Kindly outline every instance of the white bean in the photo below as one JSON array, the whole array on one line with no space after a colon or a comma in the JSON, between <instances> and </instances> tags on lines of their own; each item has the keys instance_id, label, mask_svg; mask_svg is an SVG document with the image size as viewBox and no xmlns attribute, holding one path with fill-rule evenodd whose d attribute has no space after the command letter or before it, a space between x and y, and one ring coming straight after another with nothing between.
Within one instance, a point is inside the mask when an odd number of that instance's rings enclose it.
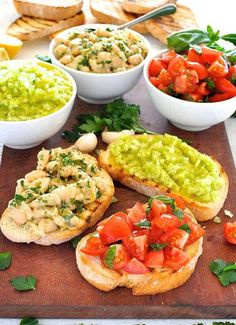
<instances>
[{"instance_id":1,"label":"white bean","mask_svg":"<svg viewBox=\"0 0 236 325\"><path fill-rule=\"evenodd\" d=\"M75 142L75 146L82 152L86 153L90 153L90 152L94 151L97 145L97 138L95 134L93 133L87 133L82 136Z\"/></svg>"},{"instance_id":2,"label":"white bean","mask_svg":"<svg viewBox=\"0 0 236 325\"><path fill-rule=\"evenodd\" d=\"M109 144L116 140L118 138L125 135L133 135L136 133L132 130L123 130L119 132L109 131L103 131L102 134L102 141L106 143L107 144Z\"/></svg>"}]
</instances>

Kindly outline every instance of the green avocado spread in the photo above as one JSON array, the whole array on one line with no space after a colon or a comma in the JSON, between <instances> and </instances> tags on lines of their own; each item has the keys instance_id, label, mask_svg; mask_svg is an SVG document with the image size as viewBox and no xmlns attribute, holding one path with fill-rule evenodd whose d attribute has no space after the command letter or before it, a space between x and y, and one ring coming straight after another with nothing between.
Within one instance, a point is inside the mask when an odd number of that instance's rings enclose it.
<instances>
[{"instance_id":1,"label":"green avocado spread","mask_svg":"<svg viewBox=\"0 0 236 325\"><path fill-rule=\"evenodd\" d=\"M164 135L156 135L152 136L145 134L137 136L124 136L115 141L109 146L110 152L109 161L119 167L131 175L143 180L148 180L163 185L173 192L179 193L188 198L203 203L214 202L219 196L219 191L222 186L222 180L219 173L218 165L208 156L199 152L195 149L179 139L178 137L166 134Z\"/></svg>"},{"instance_id":2,"label":"green avocado spread","mask_svg":"<svg viewBox=\"0 0 236 325\"><path fill-rule=\"evenodd\" d=\"M7 121L11 121L28 120L42 117L50 114L62 108L70 99L72 95L72 84L65 74L55 67L46 65L42 62L33 61L25 62L24 61L16 63L12 61L8 61L0 64L0 120Z\"/></svg>"}]
</instances>

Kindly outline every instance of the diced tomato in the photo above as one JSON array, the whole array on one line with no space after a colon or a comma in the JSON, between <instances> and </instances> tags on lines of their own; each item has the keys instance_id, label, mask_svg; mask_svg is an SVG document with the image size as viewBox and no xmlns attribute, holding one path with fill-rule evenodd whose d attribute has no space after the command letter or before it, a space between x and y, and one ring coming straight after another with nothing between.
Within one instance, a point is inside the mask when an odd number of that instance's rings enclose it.
<instances>
[{"instance_id":1,"label":"diced tomato","mask_svg":"<svg viewBox=\"0 0 236 325\"><path fill-rule=\"evenodd\" d=\"M157 87L159 90L165 93L168 93L168 87L161 84L160 83Z\"/></svg>"},{"instance_id":2,"label":"diced tomato","mask_svg":"<svg viewBox=\"0 0 236 325\"><path fill-rule=\"evenodd\" d=\"M209 102L214 102L223 101L233 97L235 96L233 96L228 93L221 93L223 94L216 93L218 94L214 94L214 95L209 97Z\"/></svg>"},{"instance_id":3,"label":"diced tomato","mask_svg":"<svg viewBox=\"0 0 236 325\"><path fill-rule=\"evenodd\" d=\"M131 235L131 231L129 226L127 222L122 219L121 217L113 215L99 232L99 234L103 244L106 245L115 242Z\"/></svg>"},{"instance_id":4,"label":"diced tomato","mask_svg":"<svg viewBox=\"0 0 236 325\"><path fill-rule=\"evenodd\" d=\"M113 244L112 247L114 247L115 247L115 254L113 257L113 259L111 259L111 256L108 256L110 252L110 249L111 247L109 248L108 249L102 258L102 262L105 266L110 268L114 270L119 270L122 268L129 262L130 258L123 245L121 244ZM109 264L107 263L107 259L109 259Z\"/></svg>"},{"instance_id":5,"label":"diced tomato","mask_svg":"<svg viewBox=\"0 0 236 325\"><path fill-rule=\"evenodd\" d=\"M170 74L166 69L162 69L160 72L159 76L157 77L157 81L159 85L162 84L163 86L167 86L172 82L172 78Z\"/></svg>"},{"instance_id":6,"label":"diced tomato","mask_svg":"<svg viewBox=\"0 0 236 325\"><path fill-rule=\"evenodd\" d=\"M199 225L191 221L187 221L187 223L189 227L191 232L190 233L187 241L187 245L191 244L196 241L205 234L205 230Z\"/></svg>"},{"instance_id":7,"label":"diced tomato","mask_svg":"<svg viewBox=\"0 0 236 325\"><path fill-rule=\"evenodd\" d=\"M151 62L149 66L149 76L157 77L163 68L166 69L167 67L167 66L164 62L157 58L154 58Z\"/></svg>"},{"instance_id":8,"label":"diced tomato","mask_svg":"<svg viewBox=\"0 0 236 325\"><path fill-rule=\"evenodd\" d=\"M232 244L236 244L236 222L232 223L230 222L224 224L224 236L226 240L227 241Z\"/></svg>"},{"instance_id":9,"label":"diced tomato","mask_svg":"<svg viewBox=\"0 0 236 325\"><path fill-rule=\"evenodd\" d=\"M137 202L132 208L127 210L128 212L128 218L131 220L133 224L137 223L141 220L146 219L146 212L144 206L139 202Z\"/></svg>"},{"instance_id":10,"label":"diced tomato","mask_svg":"<svg viewBox=\"0 0 236 325\"><path fill-rule=\"evenodd\" d=\"M197 72L199 80L201 80L207 77L209 73L208 72L207 68L202 64L197 62L193 62L189 61L187 64L188 67L193 69Z\"/></svg>"},{"instance_id":11,"label":"diced tomato","mask_svg":"<svg viewBox=\"0 0 236 325\"><path fill-rule=\"evenodd\" d=\"M123 244L130 256L135 257L139 260L142 261L143 261L147 252L148 244L147 236L146 235L136 236L132 236L132 235L122 240Z\"/></svg>"},{"instance_id":12,"label":"diced tomato","mask_svg":"<svg viewBox=\"0 0 236 325\"><path fill-rule=\"evenodd\" d=\"M187 67L187 63L183 56L178 55L173 59L171 60L168 66L167 71L173 76L178 76L186 73Z\"/></svg>"},{"instance_id":13,"label":"diced tomato","mask_svg":"<svg viewBox=\"0 0 236 325\"><path fill-rule=\"evenodd\" d=\"M192 70L188 70L186 74L176 76L174 79L173 87L174 91L180 94L186 94L194 92L197 87L198 80L198 76L196 71L191 69Z\"/></svg>"},{"instance_id":14,"label":"diced tomato","mask_svg":"<svg viewBox=\"0 0 236 325\"><path fill-rule=\"evenodd\" d=\"M176 53L172 48L171 50L168 50L170 51L164 53L163 55L162 53L161 60L161 61L167 64L169 64L170 61L175 58L177 54Z\"/></svg>"},{"instance_id":15,"label":"diced tomato","mask_svg":"<svg viewBox=\"0 0 236 325\"><path fill-rule=\"evenodd\" d=\"M218 59L222 54L223 56L223 52L203 46L202 47L202 56L201 54L202 59L205 63L209 63L210 64L217 60L218 60Z\"/></svg>"},{"instance_id":16,"label":"diced tomato","mask_svg":"<svg viewBox=\"0 0 236 325\"><path fill-rule=\"evenodd\" d=\"M135 258L132 258L123 268L122 270L130 274L144 274L149 273L149 269L141 262Z\"/></svg>"},{"instance_id":17,"label":"diced tomato","mask_svg":"<svg viewBox=\"0 0 236 325\"><path fill-rule=\"evenodd\" d=\"M163 233L163 230L158 227L154 224L152 224L152 226L150 230L149 229L149 234L148 239L149 243L155 243L159 241L160 241L160 239Z\"/></svg>"},{"instance_id":18,"label":"diced tomato","mask_svg":"<svg viewBox=\"0 0 236 325\"><path fill-rule=\"evenodd\" d=\"M135 229L132 233L133 236L135 237L144 235L148 236L146 237L149 238L149 235L150 229L146 229L146 228L144 229L140 228L138 229L139 228Z\"/></svg>"},{"instance_id":19,"label":"diced tomato","mask_svg":"<svg viewBox=\"0 0 236 325\"><path fill-rule=\"evenodd\" d=\"M179 196L173 193L169 193L168 196L174 199L175 201L176 206L182 210L184 210L186 206L185 205L185 201Z\"/></svg>"},{"instance_id":20,"label":"diced tomato","mask_svg":"<svg viewBox=\"0 0 236 325\"><path fill-rule=\"evenodd\" d=\"M146 255L144 263L148 268L155 268L162 267L164 262L164 255L163 250L159 250L161 251L151 251Z\"/></svg>"},{"instance_id":21,"label":"diced tomato","mask_svg":"<svg viewBox=\"0 0 236 325\"><path fill-rule=\"evenodd\" d=\"M226 61L221 57L219 57L218 60L215 61L209 66L208 71L211 76L217 78L225 77L228 73L228 67Z\"/></svg>"},{"instance_id":22,"label":"diced tomato","mask_svg":"<svg viewBox=\"0 0 236 325\"><path fill-rule=\"evenodd\" d=\"M197 53L197 51L195 49L191 48L188 51L188 60L194 62L203 63L203 58L202 60L201 54Z\"/></svg>"},{"instance_id":23,"label":"diced tomato","mask_svg":"<svg viewBox=\"0 0 236 325\"><path fill-rule=\"evenodd\" d=\"M167 211L167 205L161 201L156 199L153 199L151 204L151 208L150 212L147 217L148 220L151 220L156 217L160 217L159 216Z\"/></svg>"},{"instance_id":24,"label":"diced tomato","mask_svg":"<svg viewBox=\"0 0 236 325\"><path fill-rule=\"evenodd\" d=\"M225 78L219 78L218 80L217 78L215 85L216 83L216 88L220 91L224 93L227 93L233 96L236 96L236 88L230 81Z\"/></svg>"},{"instance_id":25,"label":"diced tomato","mask_svg":"<svg viewBox=\"0 0 236 325\"><path fill-rule=\"evenodd\" d=\"M206 82L201 82L195 91L195 93L199 95L206 96L210 94L210 91Z\"/></svg>"},{"instance_id":26,"label":"diced tomato","mask_svg":"<svg viewBox=\"0 0 236 325\"><path fill-rule=\"evenodd\" d=\"M163 214L159 217L154 218L152 222L158 227L164 231L166 232L176 228L179 226L180 226L180 222L178 218L174 215L170 214Z\"/></svg>"},{"instance_id":27,"label":"diced tomato","mask_svg":"<svg viewBox=\"0 0 236 325\"><path fill-rule=\"evenodd\" d=\"M229 70L228 74L227 75L228 80L229 79L233 78L236 79L236 65L234 65L230 67Z\"/></svg>"},{"instance_id":28,"label":"diced tomato","mask_svg":"<svg viewBox=\"0 0 236 325\"><path fill-rule=\"evenodd\" d=\"M127 222L129 226L131 231L132 231L134 227L133 228L133 224L130 219L129 219L127 214L123 212L117 212L113 215L120 217L125 221Z\"/></svg>"},{"instance_id":29,"label":"diced tomato","mask_svg":"<svg viewBox=\"0 0 236 325\"><path fill-rule=\"evenodd\" d=\"M91 236L87 241L86 246L82 248L81 249L82 252L88 255L96 256L100 256L104 254L106 252L107 248L107 247L104 246L100 238L99 237Z\"/></svg>"},{"instance_id":30,"label":"diced tomato","mask_svg":"<svg viewBox=\"0 0 236 325\"><path fill-rule=\"evenodd\" d=\"M184 95L183 94L182 99L189 101L196 102L202 102L203 100L203 95L202 95L195 93L189 93Z\"/></svg>"},{"instance_id":31,"label":"diced tomato","mask_svg":"<svg viewBox=\"0 0 236 325\"><path fill-rule=\"evenodd\" d=\"M164 249L164 266L167 267L172 268L172 269L177 271L179 269L183 266L186 265L189 260L189 257L187 253L175 247L168 247Z\"/></svg>"},{"instance_id":32,"label":"diced tomato","mask_svg":"<svg viewBox=\"0 0 236 325\"><path fill-rule=\"evenodd\" d=\"M150 76L152 77L149 77L150 82L156 87L158 87L159 83L158 82L157 77Z\"/></svg>"},{"instance_id":33,"label":"diced tomato","mask_svg":"<svg viewBox=\"0 0 236 325\"><path fill-rule=\"evenodd\" d=\"M161 237L161 242L166 243L171 247L175 247L181 249L183 249L189 237L189 234L185 231L181 229L174 229L169 232L168 232Z\"/></svg>"}]
</instances>

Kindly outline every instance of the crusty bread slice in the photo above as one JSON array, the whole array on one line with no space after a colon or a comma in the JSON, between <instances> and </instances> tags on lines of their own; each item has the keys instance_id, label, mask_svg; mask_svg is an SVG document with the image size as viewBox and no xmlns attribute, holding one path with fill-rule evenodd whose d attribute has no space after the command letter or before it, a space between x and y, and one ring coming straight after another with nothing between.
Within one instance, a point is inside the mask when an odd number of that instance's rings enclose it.
<instances>
[{"instance_id":1,"label":"crusty bread slice","mask_svg":"<svg viewBox=\"0 0 236 325\"><path fill-rule=\"evenodd\" d=\"M196 20L194 14L191 9L183 5L177 4L177 9L176 13L167 16L163 16L156 19L152 19L145 22L146 27L151 34L156 38L159 39L162 43L166 44L167 42L167 37L172 33L178 31L182 29L191 28L196 28L198 25Z\"/></svg>"},{"instance_id":2,"label":"crusty bread slice","mask_svg":"<svg viewBox=\"0 0 236 325\"><path fill-rule=\"evenodd\" d=\"M136 14L141 15L153 10L170 2L169 0L124 0L122 3L122 7L125 11Z\"/></svg>"},{"instance_id":3,"label":"crusty bread slice","mask_svg":"<svg viewBox=\"0 0 236 325\"><path fill-rule=\"evenodd\" d=\"M114 166L110 161L109 156L109 145L106 151L101 151L99 155L98 159L100 166L106 170L111 176L113 180L118 181L124 185L137 191L138 192L148 196L152 196L162 194L167 194L168 196L169 191L166 187L161 184L157 184L152 181L148 180L142 180L129 174L122 169L118 166ZM222 207L224 203L227 196L229 183L228 181L228 177L222 166L215 160L214 160L219 169L219 173L223 181L223 185L220 191L219 197L217 201L210 203L203 203L196 201L190 199L182 196L185 202L187 207L192 211L195 217L199 221L206 221L211 219L215 217ZM180 193L174 193L178 195Z\"/></svg>"},{"instance_id":4,"label":"crusty bread slice","mask_svg":"<svg viewBox=\"0 0 236 325\"><path fill-rule=\"evenodd\" d=\"M121 25L130 21L136 18L136 16L123 10L120 1L116 0L90 0L90 6L91 12L97 19L99 23L105 23L110 24ZM133 29L138 32L144 34L148 33L145 23L141 23L136 25L131 29Z\"/></svg>"},{"instance_id":5,"label":"crusty bread slice","mask_svg":"<svg viewBox=\"0 0 236 325\"><path fill-rule=\"evenodd\" d=\"M125 272L122 274L116 271L109 269L103 265L98 257L90 256L82 253L80 249L85 246L87 241L91 234L89 234L80 241L76 249L76 257L77 265L82 276L92 285L98 289L107 292L119 286L124 287L131 288L134 295L153 295L171 290L180 286L188 280L194 271L199 257L202 253L202 248L203 238L201 238L192 244L186 247L185 251L189 254L189 262L178 271L174 272L167 268L160 270L154 270L147 274L138 275L134 274L129 274ZM192 217L192 221L196 223L196 221L190 211L188 209L188 215Z\"/></svg>"},{"instance_id":6,"label":"crusty bread slice","mask_svg":"<svg viewBox=\"0 0 236 325\"><path fill-rule=\"evenodd\" d=\"M26 41L37 39L43 37L60 30L69 28L75 26L84 24L84 14L81 12L74 16L67 19L55 21L38 18L33 18L26 16L22 16L10 25L7 30L7 34L11 35L21 40Z\"/></svg>"},{"instance_id":7,"label":"crusty bread slice","mask_svg":"<svg viewBox=\"0 0 236 325\"><path fill-rule=\"evenodd\" d=\"M75 15L82 10L83 0L46 0L48 1L42 0L14 0L13 2L17 11L21 15L51 20L63 20L71 17Z\"/></svg>"},{"instance_id":8,"label":"crusty bread slice","mask_svg":"<svg viewBox=\"0 0 236 325\"><path fill-rule=\"evenodd\" d=\"M102 194L102 202L100 199L98 205L92 214L90 218L87 219L81 218L78 225L70 229L59 229L55 231L51 232L45 233L39 230L30 231L30 227L27 226L27 224L20 225L15 222L11 216L11 208L8 207L4 212L0 221L0 228L3 234L10 240L14 242L24 242L28 243L33 242L37 244L44 245L59 244L67 241L77 236L83 232L87 228L91 227L99 221L111 203L114 192L114 187L112 179L106 171L100 168L96 176L100 177L104 181L106 185L104 191L100 194ZM94 165L98 167L97 160L93 157L87 154L83 156L85 156L86 162L91 161Z\"/></svg>"}]
</instances>

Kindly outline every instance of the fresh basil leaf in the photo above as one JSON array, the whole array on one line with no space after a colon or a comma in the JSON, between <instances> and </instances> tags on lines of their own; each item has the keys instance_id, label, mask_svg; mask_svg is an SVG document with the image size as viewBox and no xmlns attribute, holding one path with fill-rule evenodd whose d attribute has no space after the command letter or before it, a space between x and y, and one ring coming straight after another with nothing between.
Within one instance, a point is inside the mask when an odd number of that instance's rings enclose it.
<instances>
[{"instance_id":1,"label":"fresh basil leaf","mask_svg":"<svg viewBox=\"0 0 236 325\"><path fill-rule=\"evenodd\" d=\"M191 230L188 224L186 223L184 224L178 228L181 229L188 233L189 235L191 232Z\"/></svg>"},{"instance_id":2,"label":"fresh basil leaf","mask_svg":"<svg viewBox=\"0 0 236 325\"><path fill-rule=\"evenodd\" d=\"M115 258L116 252L116 245L111 245L107 251L103 260L103 261L106 265L108 267L111 269L113 269L113 263Z\"/></svg>"},{"instance_id":3,"label":"fresh basil leaf","mask_svg":"<svg viewBox=\"0 0 236 325\"><path fill-rule=\"evenodd\" d=\"M6 269L10 266L12 258L12 254L9 252L2 252L4 253L0 253L0 270L4 270Z\"/></svg>"},{"instance_id":4,"label":"fresh basil leaf","mask_svg":"<svg viewBox=\"0 0 236 325\"><path fill-rule=\"evenodd\" d=\"M82 238L79 236L76 237L71 240L71 243L74 249L76 249L79 242Z\"/></svg>"},{"instance_id":5,"label":"fresh basil leaf","mask_svg":"<svg viewBox=\"0 0 236 325\"><path fill-rule=\"evenodd\" d=\"M50 57L46 55L36 55L35 57L38 59L47 63L52 63L52 61Z\"/></svg>"},{"instance_id":6,"label":"fresh basil leaf","mask_svg":"<svg viewBox=\"0 0 236 325\"><path fill-rule=\"evenodd\" d=\"M215 32L214 32L212 27L209 24L207 27L207 31L210 39L210 43L213 44L220 39L220 35L219 37L220 32L219 30Z\"/></svg>"},{"instance_id":7,"label":"fresh basil leaf","mask_svg":"<svg viewBox=\"0 0 236 325\"><path fill-rule=\"evenodd\" d=\"M228 41L234 44L235 46L236 44L236 34L227 34L220 37L222 38L222 39L226 41Z\"/></svg>"},{"instance_id":8,"label":"fresh basil leaf","mask_svg":"<svg viewBox=\"0 0 236 325\"><path fill-rule=\"evenodd\" d=\"M18 291L25 291L35 289L36 284L37 280L34 276L30 275L26 276L20 276L13 278L9 280L12 286Z\"/></svg>"},{"instance_id":9,"label":"fresh basil leaf","mask_svg":"<svg viewBox=\"0 0 236 325\"><path fill-rule=\"evenodd\" d=\"M206 78L205 81L207 83L208 87L210 90L214 90L216 88L215 83L212 79L208 78Z\"/></svg>"},{"instance_id":10,"label":"fresh basil leaf","mask_svg":"<svg viewBox=\"0 0 236 325\"><path fill-rule=\"evenodd\" d=\"M235 65L236 63L236 48L233 48L235 49L226 52L225 55L227 59L231 64Z\"/></svg>"},{"instance_id":11,"label":"fresh basil leaf","mask_svg":"<svg viewBox=\"0 0 236 325\"><path fill-rule=\"evenodd\" d=\"M140 228L146 229L150 229L151 227L151 222L145 219L143 220L141 220L138 222L134 224Z\"/></svg>"},{"instance_id":12,"label":"fresh basil leaf","mask_svg":"<svg viewBox=\"0 0 236 325\"><path fill-rule=\"evenodd\" d=\"M200 44L209 43L210 39L208 33L204 31L197 29L187 29L185 30L173 33L169 36L167 38L167 44L168 48L172 48L178 53L184 52L186 50L192 45L196 45Z\"/></svg>"},{"instance_id":13,"label":"fresh basil leaf","mask_svg":"<svg viewBox=\"0 0 236 325\"><path fill-rule=\"evenodd\" d=\"M25 317L27 318L23 318L20 322L19 325L38 325L39 323L40 322L36 319L32 317Z\"/></svg>"},{"instance_id":14,"label":"fresh basil leaf","mask_svg":"<svg viewBox=\"0 0 236 325\"><path fill-rule=\"evenodd\" d=\"M183 212L180 208L176 207L173 209L173 214L178 218L181 220L183 219Z\"/></svg>"},{"instance_id":15,"label":"fresh basil leaf","mask_svg":"<svg viewBox=\"0 0 236 325\"><path fill-rule=\"evenodd\" d=\"M210 267L211 272L215 274L216 275L217 275L223 271L227 264L224 260L220 259L217 259L212 262L211 262L209 267Z\"/></svg>"},{"instance_id":16,"label":"fresh basil leaf","mask_svg":"<svg viewBox=\"0 0 236 325\"><path fill-rule=\"evenodd\" d=\"M155 251L159 251L166 247L168 245L165 243L152 243L154 244L150 244L149 246L151 250Z\"/></svg>"}]
</instances>

